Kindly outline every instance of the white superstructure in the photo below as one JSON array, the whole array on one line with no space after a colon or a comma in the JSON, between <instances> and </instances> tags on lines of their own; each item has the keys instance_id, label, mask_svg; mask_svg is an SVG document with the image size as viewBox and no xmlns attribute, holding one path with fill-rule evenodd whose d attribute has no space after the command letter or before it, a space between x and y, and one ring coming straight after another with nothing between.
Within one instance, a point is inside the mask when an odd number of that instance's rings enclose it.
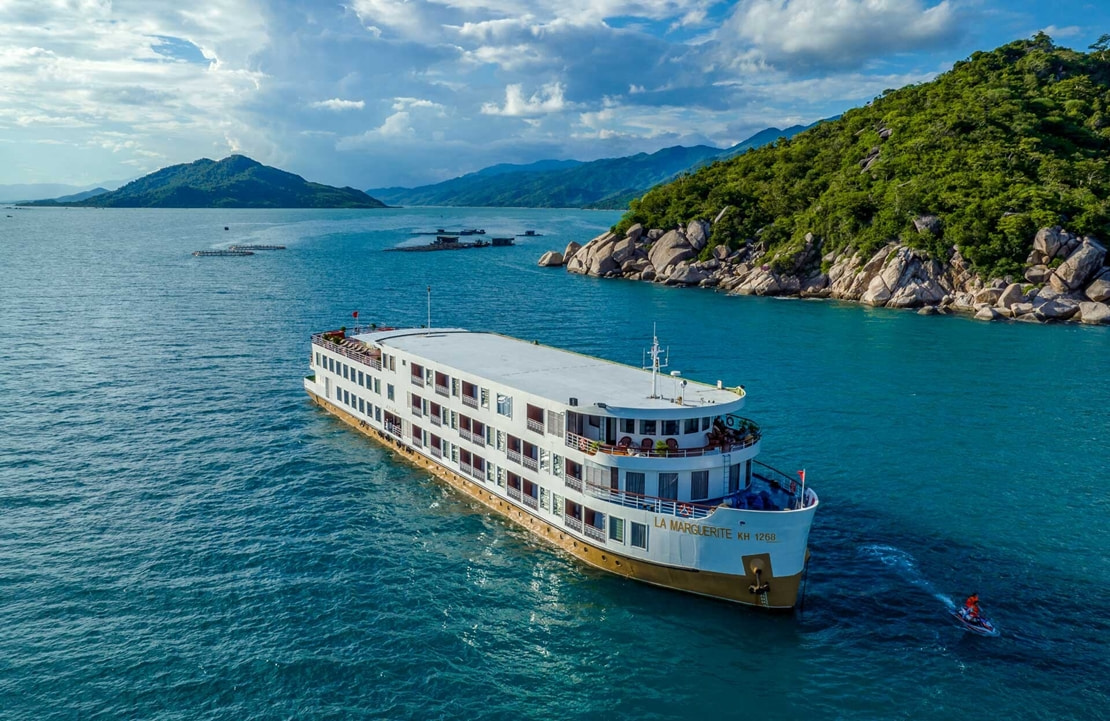
<instances>
[{"instance_id":1,"label":"white superstructure","mask_svg":"<svg viewBox=\"0 0 1110 721\"><path fill-rule=\"evenodd\" d=\"M480 501L595 566L654 584L748 604L782 608L794 606L807 554L808 534L819 499L811 488L755 461L761 436L758 426L738 414L744 403L744 389L712 386L671 375L654 376L658 368L643 370L500 335L453 329L377 329L350 334L338 331L312 336L312 374L304 382L313 399L331 412L401 452Z\"/></svg>"}]
</instances>

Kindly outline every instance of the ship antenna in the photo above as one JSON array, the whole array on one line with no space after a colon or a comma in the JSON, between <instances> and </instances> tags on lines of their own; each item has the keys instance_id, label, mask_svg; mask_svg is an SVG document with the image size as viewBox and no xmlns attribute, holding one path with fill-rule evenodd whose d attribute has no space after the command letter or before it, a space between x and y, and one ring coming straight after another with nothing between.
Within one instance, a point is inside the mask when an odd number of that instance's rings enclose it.
<instances>
[{"instance_id":1,"label":"ship antenna","mask_svg":"<svg viewBox=\"0 0 1110 721\"><path fill-rule=\"evenodd\" d=\"M427 327L430 331L431 327L431 289L430 284L427 288Z\"/></svg>"},{"instance_id":2,"label":"ship antenna","mask_svg":"<svg viewBox=\"0 0 1110 721\"><path fill-rule=\"evenodd\" d=\"M657 376L659 369L669 366L669 348L666 353L666 356L661 363L660 356L663 352L659 345L657 335L656 326L653 322L653 341L651 349L648 352L652 361L650 368L652 372L652 389L650 398L654 399L659 397L657 393ZM649 368L645 364L644 369Z\"/></svg>"}]
</instances>

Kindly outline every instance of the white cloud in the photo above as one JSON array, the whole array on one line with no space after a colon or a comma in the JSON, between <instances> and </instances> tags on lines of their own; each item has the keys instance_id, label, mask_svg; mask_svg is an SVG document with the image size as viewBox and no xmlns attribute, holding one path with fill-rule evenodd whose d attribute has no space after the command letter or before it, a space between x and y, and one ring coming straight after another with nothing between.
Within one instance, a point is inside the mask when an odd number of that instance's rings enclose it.
<instances>
[{"instance_id":1,"label":"white cloud","mask_svg":"<svg viewBox=\"0 0 1110 721\"><path fill-rule=\"evenodd\" d=\"M338 98L333 98L328 100L318 101L311 103L311 107L315 108L331 110L331 111L360 110L366 106L364 100L346 100Z\"/></svg>"},{"instance_id":2,"label":"white cloud","mask_svg":"<svg viewBox=\"0 0 1110 721\"><path fill-rule=\"evenodd\" d=\"M524 98L521 84L509 84L505 90L505 102L503 106L499 106L495 103L483 103L481 110L482 114L515 117L531 117L560 112L568 107L564 97L564 86L559 82L553 82L543 85L541 89L528 98Z\"/></svg>"},{"instance_id":3,"label":"white cloud","mask_svg":"<svg viewBox=\"0 0 1110 721\"><path fill-rule=\"evenodd\" d=\"M918 0L747 0L742 0L722 30L721 41L727 43L731 37L745 42L750 51L739 56L746 59L764 58L773 64L784 67L821 65L839 67L859 65L870 58L893 52L907 52L950 40L959 30L956 8L947 0L928 7Z\"/></svg>"}]
</instances>

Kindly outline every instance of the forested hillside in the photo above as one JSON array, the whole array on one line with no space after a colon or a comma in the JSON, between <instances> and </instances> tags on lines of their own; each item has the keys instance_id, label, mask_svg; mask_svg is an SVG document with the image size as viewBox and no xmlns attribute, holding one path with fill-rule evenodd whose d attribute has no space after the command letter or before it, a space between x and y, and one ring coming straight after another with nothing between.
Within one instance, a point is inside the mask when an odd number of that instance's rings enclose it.
<instances>
[{"instance_id":1,"label":"forested hillside","mask_svg":"<svg viewBox=\"0 0 1110 721\"><path fill-rule=\"evenodd\" d=\"M823 254L851 246L868 253L895 239L944 260L953 245L985 275L1019 274L1038 228L1056 226L1105 239L1110 236L1110 38L1105 36L1086 53L1058 47L1044 33L988 52L978 52L929 83L887 91L871 103L791 138L708 166L650 191L634 202L616 229L619 234L637 222L649 228L672 228L693 218L713 220L725 206L731 208L713 227L705 258L716 244L736 248L757 240L781 259L802 247L807 232L820 240Z\"/></svg>"}]
</instances>

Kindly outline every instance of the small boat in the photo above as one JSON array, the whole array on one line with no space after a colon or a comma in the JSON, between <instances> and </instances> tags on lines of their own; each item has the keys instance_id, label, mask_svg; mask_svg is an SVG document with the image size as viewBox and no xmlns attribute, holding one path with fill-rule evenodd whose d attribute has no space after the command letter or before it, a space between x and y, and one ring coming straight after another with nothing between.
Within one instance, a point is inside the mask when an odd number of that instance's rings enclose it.
<instances>
[{"instance_id":1,"label":"small boat","mask_svg":"<svg viewBox=\"0 0 1110 721\"><path fill-rule=\"evenodd\" d=\"M967 608L962 607L949 612L965 630L982 636L995 637L999 635L999 631L991 621L981 615L977 617L971 615Z\"/></svg>"},{"instance_id":2,"label":"small boat","mask_svg":"<svg viewBox=\"0 0 1110 721\"><path fill-rule=\"evenodd\" d=\"M233 245L229 247L229 250L234 251L252 251L275 250L283 250L287 248L282 245L249 244L248 244L244 245Z\"/></svg>"},{"instance_id":3,"label":"small boat","mask_svg":"<svg viewBox=\"0 0 1110 721\"><path fill-rule=\"evenodd\" d=\"M497 247L510 246L514 245L514 237L492 237L491 240L493 246Z\"/></svg>"},{"instance_id":4,"label":"small boat","mask_svg":"<svg viewBox=\"0 0 1110 721\"><path fill-rule=\"evenodd\" d=\"M233 257L250 256L254 254L253 252L241 250L202 250L200 251L195 251L191 254L195 257Z\"/></svg>"},{"instance_id":5,"label":"small boat","mask_svg":"<svg viewBox=\"0 0 1110 721\"><path fill-rule=\"evenodd\" d=\"M524 232L517 235L525 237L541 237L542 235L533 230L525 230Z\"/></svg>"}]
</instances>

